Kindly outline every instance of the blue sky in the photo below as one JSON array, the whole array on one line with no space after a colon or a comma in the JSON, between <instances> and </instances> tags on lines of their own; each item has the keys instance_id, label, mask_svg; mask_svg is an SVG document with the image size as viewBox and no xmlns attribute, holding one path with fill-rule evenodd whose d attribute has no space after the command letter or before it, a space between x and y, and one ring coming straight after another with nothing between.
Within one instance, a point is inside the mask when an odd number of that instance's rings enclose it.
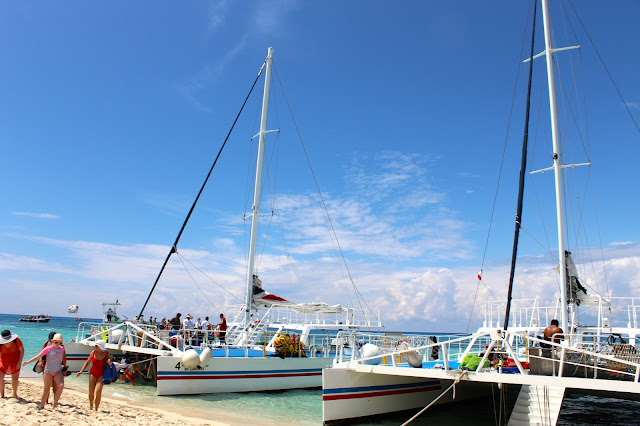
<instances>
[{"instance_id":1,"label":"blue sky","mask_svg":"<svg viewBox=\"0 0 640 426\"><path fill-rule=\"evenodd\" d=\"M259 264L265 288L292 300L350 304L353 295L345 289L327 237L319 232L324 224L280 87L281 80L357 287L391 329L464 331L477 285L505 142L505 160L479 294L480 302L506 293L523 124L524 73L521 69L508 139L507 132L527 13L526 2L357 2L246 1L177 2L15 2L2 4L0 16L0 149L0 279L6 301L3 312L65 315L68 305L79 304L81 316L100 316L100 301L118 298L126 315L136 315L227 132L270 46L275 48L274 90L269 128L282 128L280 136L268 139L281 148L271 163L268 200L275 193L280 221L261 228L269 240ZM640 292L637 170L640 136L626 109L640 122L638 1L624 0L611 5L595 1L576 2L577 10L627 103L625 108L578 23L555 18L558 44L564 44L564 32L576 33L582 54L567 53L558 61L576 74L576 89L569 78L562 87L565 97L580 94L579 106L563 109L564 133L578 147L566 149L571 162L592 161L592 166L575 172L581 204L569 222L582 225L569 244L593 288L619 296ZM261 82L209 183L179 247L181 254L209 276L190 277L176 258L147 307L147 315L172 316L177 311L213 316L223 311L233 318L232 304L243 291L247 176L251 135L256 133ZM552 301L557 285L550 254L556 246L551 175L529 177L516 295ZM544 62L536 60L530 167L537 170L551 165ZM294 269L285 268L283 233ZM482 307L475 307L472 325L482 322ZM579 128L581 138L568 136Z\"/></svg>"}]
</instances>

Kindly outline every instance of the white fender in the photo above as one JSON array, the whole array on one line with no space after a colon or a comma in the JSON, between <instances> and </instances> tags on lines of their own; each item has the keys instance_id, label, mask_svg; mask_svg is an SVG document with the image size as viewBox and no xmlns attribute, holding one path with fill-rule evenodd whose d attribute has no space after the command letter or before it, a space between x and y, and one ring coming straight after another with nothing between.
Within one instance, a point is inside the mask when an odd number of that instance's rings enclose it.
<instances>
[{"instance_id":1,"label":"white fender","mask_svg":"<svg viewBox=\"0 0 640 426\"><path fill-rule=\"evenodd\" d=\"M422 368L422 359L418 351L410 351L402 354L407 360L410 365L415 368ZM402 342L398 347L399 350L407 350L411 348L407 342Z\"/></svg>"},{"instance_id":2,"label":"white fender","mask_svg":"<svg viewBox=\"0 0 640 426\"><path fill-rule=\"evenodd\" d=\"M112 330L109 332L108 343L118 344L120 340L123 330L121 329L114 329L116 330Z\"/></svg>"},{"instance_id":3,"label":"white fender","mask_svg":"<svg viewBox=\"0 0 640 426\"><path fill-rule=\"evenodd\" d=\"M373 344L368 343L363 345L359 352L360 358L366 358L380 355L380 350L377 346ZM376 365L380 364L382 358L375 358L377 359L372 359L362 362L367 365Z\"/></svg>"},{"instance_id":4,"label":"white fender","mask_svg":"<svg viewBox=\"0 0 640 426\"><path fill-rule=\"evenodd\" d=\"M210 347L206 347L201 353L199 357L199 366L203 368L207 366L212 355L212 351Z\"/></svg>"},{"instance_id":5,"label":"white fender","mask_svg":"<svg viewBox=\"0 0 640 426\"><path fill-rule=\"evenodd\" d=\"M198 367L200 360L198 353L193 349L189 349L184 352L182 359L182 363L185 369L190 370L194 370Z\"/></svg>"}]
</instances>

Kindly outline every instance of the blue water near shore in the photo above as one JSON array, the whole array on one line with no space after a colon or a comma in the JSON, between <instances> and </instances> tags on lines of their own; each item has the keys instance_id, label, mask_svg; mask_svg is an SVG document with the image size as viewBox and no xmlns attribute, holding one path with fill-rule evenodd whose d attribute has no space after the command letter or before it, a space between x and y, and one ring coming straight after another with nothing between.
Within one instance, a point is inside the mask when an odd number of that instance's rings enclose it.
<instances>
[{"instance_id":1,"label":"blue water near shore","mask_svg":"<svg viewBox=\"0 0 640 426\"><path fill-rule=\"evenodd\" d=\"M239 414L244 422L252 418L251 424L308 425L322 425L322 393L319 389L189 396L157 397L154 385L139 381L133 386L120 383L105 386L103 395L125 400L132 404L151 407L160 406L165 410L213 420L226 414ZM575 398L565 398L559 425L604 424L640 424L640 402L623 401L585 396ZM76 338L78 322L72 317L53 317L49 323L19 322L20 316L0 314L0 330L8 329L18 334L25 347L25 360L37 354L51 331L62 333L65 341ZM458 425L493 425L497 423L491 399L459 403L452 406L430 408L424 415L413 421L411 425L441 424ZM400 425L416 413L403 413L361 422L349 422L350 425ZM82 389L88 382L87 374L78 378L73 375L66 378L68 384ZM33 376L31 365L26 367L23 374ZM512 405L518 393L512 391L509 400Z\"/></svg>"}]
</instances>

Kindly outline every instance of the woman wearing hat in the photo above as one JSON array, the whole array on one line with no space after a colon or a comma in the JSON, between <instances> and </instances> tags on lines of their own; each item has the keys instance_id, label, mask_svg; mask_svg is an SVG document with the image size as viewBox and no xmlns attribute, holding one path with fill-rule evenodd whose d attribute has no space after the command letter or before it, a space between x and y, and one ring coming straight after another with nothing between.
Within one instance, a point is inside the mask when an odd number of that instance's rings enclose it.
<instances>
[{"instance_id":1,"label":"woman wearing hat","mask_svg":"<svg viewBox=\"0 0 640 426\"><path fill-rule=\"evenodd\" d=\"M46 347L37 355L22 364L24 366L34 361L39 360L42 356L46 356L46 360L43 373L43 377L44 387L41 402L41 407L45 408L49 395L51 386L54 381L57 383L57 389L54 394L53 408L56 408L61 395L64 389L64 382L63 367L66 368L66 356L64 346L62 346L63 338L61 334L57 333L52 337L52 344Z\"/></svg>"},{"instance_id":2,"label":"woman wearing hat","mask_svg":"<svg viewBox=\"0 0 640 426\"><path fill-rule=\"evenodd\" d=\"M17 334L12 333L8 330L3 330L0 335L0 375L1 395L3 399L5 397L4 380L4 375L11 374L12 382L13 397L18 399L18 393L19 375L22 361L24 354L24 348L22 343Z\"/></svg>"},{"instance_id":3,"label":"woman wearing hat","mask_svg":"<svg viewBox=\"0 0 640 426\"><path fill-rule=\"evenodd\" d=\"M95 344L95 348L91 353L77 375L78 378L87 366L92 363L89 379L89 397L90 407L93 411L95 401L95 410L98 411L101 399L101 395L103 388L103 379L105 368L105 363L109 358L109 354L106 349L105 342L99 339Z\"/></svg>"},{"instance_id":4,"label":"woman wearing hat","mask_svg":"<svg viewBox=\"0 0 640 426\"><path fill-rule=\"evenodd\" d=\"M34 366L34 372L40 373L44 371L46 360L46 356L42 356ZM41 349L43 349L48 346L52 346L52 340L56 333L55 331L51 331L48 336L48 340L44 342ZM57 383L54 381L52 381L53 394L55 394L57 390ZM43 381L46 380L46 375L43 375ZM47 402L48 404L48 399Z\"/></svg>"}]
</instances>

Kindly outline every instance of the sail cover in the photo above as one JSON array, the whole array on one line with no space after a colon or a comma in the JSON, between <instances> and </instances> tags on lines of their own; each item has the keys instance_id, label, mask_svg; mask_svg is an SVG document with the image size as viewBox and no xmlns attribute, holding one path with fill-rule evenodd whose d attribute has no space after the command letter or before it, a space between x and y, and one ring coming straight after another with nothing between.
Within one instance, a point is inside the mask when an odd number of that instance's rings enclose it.
<instances>
[{"instance_id":1,"label":"sail cover","mask_svg":"<svg viewBox=\"0 0 640 426\"><path fill-rule=\"evenodd\" d=\"M262 287L262 282L256 274L253 277L253 296L252 296L254 307L259 308L261 307L268 308L275 305L285 308L293 310L297 312L314 313L342 313L348 310L340 305L329 305L323 302L305 303L298 304L266 291Z\"/></svg>"}]
</instances>

